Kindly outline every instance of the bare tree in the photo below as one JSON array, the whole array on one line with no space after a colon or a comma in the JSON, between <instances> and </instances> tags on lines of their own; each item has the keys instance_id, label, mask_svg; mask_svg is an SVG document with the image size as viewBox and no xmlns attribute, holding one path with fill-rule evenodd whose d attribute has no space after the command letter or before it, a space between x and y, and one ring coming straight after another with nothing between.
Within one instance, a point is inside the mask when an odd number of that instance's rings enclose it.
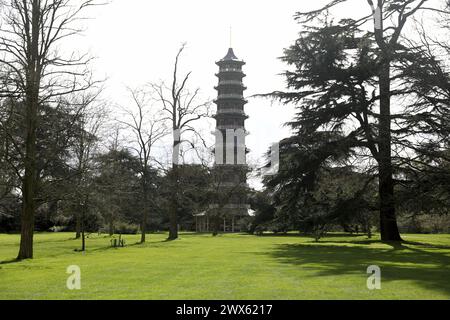
<instances>
[{"instance_id":1,"label":"bare tree","mask_svg":"<svg viewBox=\"0 0 450 320\"><path fill-rule=\"evenodd\" d=\"M108 222L109 235L113 236L115 232L115 227L114 227L118 214L119 207L117 204L118 201L114 201L113 199L117 199L117 194L114 192L118 185L119 186L126 183L125 181L120 181L117 176L117 164L115 160L112 164L112 179L116 183L112 183L106 188L111 190L107 191L108 196L105 197L105 205L107 209L106 218ZM120 133L120 129L117 125L113 128L113 132L111 132L111 138L110 143L108 148L110 153L112 152L115 156L119 152L120 144L119 146Z\"/></svg>"},{"instance_id":2,"label":"bare tree","mask_svg":"<svg viewBox=\"0 0 450 320\"><path fill-rule=\"evenodd\" d=\"M209 116L209 112L210 102L198 102L199 98L200 89L198 88L193 91L188 90L188 82L192 72L188 72L184 77L180 78L179 73L179 64L180 58L186 46L183 44L180 48L175 58L173 74L170 87L163 82L158 84L154 83L150 85L158 101L161 105L165 116L164 120L169 121L171 125L173 138L172 166L170 175L173 189L169 217L170 223L168 240L174 240L178 238L178 223L177 219L178 203L178 179L179 181L178 167L180 164L180 149L183 142L189 141L182 138L188 133L199 138L203 141L198 131L193 125L196 121Z\"/></svg>"},{"instance_id":3,"label":"bare tree","mask_svg":"<svg viewBox=\"0 0 450 320\"><path fill-rule=\"evenodd\" d=\"M117 120L133 131L134 135L133 143L135 146L130 147L137 155L139 160L143 199L143 203L144 207L142 212L140 228L141 228L141 243L144 243L146 239L146 227L151 205L150 196L152 180L151 179L151 163L154 157L152 157L154 144L168 134L163 120L155 109L149 103L149 96L143 89L129 89L133 102L135 108L123 108L129 121Z\"/></svg>"},{"instance_id":4,"label":"bare tree","mask_svg":"<svg viewBox=\"0 0 450 320\"><path fill-rule=\"evenodd\" d=\"M63 43L66 39L83 31L77 28L77 23L85 9L93 5L93 0L76 1L68 0L2 0L2 23L0 31L0 76L3 80L0 89L0 96L12 96L24 102L26 109L24 121L26 133L24 157L24 172L22 181L23 205L21 220L21 238L18 259L33 258L33 242L36 188L37 183L36 156L36 131L39 125L37 119L39 109L42 104L51 102L66 94L83 91L94 85L87 67L90 60L86 55L79 55L73 54L66 56L57 50L57 46Z\"/></svg>"},{"instance_id":5,"label":"bare tree","mask_svg":"<svg viewBox=\"0 0 450 320\"><path fill-rule=\"evenodd\" d=\"M75 138L73 145L73 149L74 159L73 168L75 172L75 176L74 191L72 195L72 202L76 210L75 216L76 222L76 239L81 237L82 243L82 251L86 250L85 239L85 229L86 215L89 205L89 199L92 192L91 184L92 172L95 168L94 167L99 145L99 133L106 119L106 112L105 108L95 104L98 95L91 95L87 94L79 96L79 102L72 102L79 104L81 109L79 118L77 122Z\"/></svg>"}]
</instances>

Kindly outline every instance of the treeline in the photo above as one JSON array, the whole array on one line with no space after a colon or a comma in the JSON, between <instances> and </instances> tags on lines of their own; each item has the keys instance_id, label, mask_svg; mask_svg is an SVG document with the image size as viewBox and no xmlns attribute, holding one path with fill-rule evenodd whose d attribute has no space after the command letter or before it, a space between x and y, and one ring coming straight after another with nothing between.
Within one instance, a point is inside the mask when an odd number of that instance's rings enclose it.
<instances>
[{"instance_id":1,"label":"treeline","mask_svg":"<svg viewBox=\"0 0 450 320\"><path fill-rule=\"evenodd\" d=\"M173 70L168 70L169 82L151 83L144 88L129 89L129 104L119 107L112 101L105 101L101 95L106 81L97 79L92 70L92 57L71 47L69 42L83 32L82 22L96 6L103 4L92 0L77 1L67 0L53 0L49 1L29 0L23 1L0 1L0 232L21 232L18 260L33 258L33 236L35 231L71 229L81 240L81 249L85 250L87 232L141 232L141 242L145 242L146 231L170 230L169 240L177 239L179 227L191 227L194 211L198 212L204 206L203 195L211 191L203 180L211 181L213 176L207 167L206 145L196 128L195 122L209 116L210 101L201 101L198 89L190 87L190 73L180 74L179 65L185 45L175 55ZM171 137L169 161L155 147L166 137ZM199 166L184 165L190 151L201 160Z\"/></svg>"},{"instance_id":2,"label":"treeline","mask_svg":"<svg viewBox=\"0 0 450 320\"><path fill-rule=\"evenodd\" d=\"M147 174L147 178L152 183L144 195L142 176L140 169L139 158L126 148L120 146L113 141L105 150L98 151L91 157L88 172L80 172L75 153L80 144L80 135L67 136L72 133L67 132L51 140L46 136L38 140L37 149L42 151L51 145L48 155L40 154L40 159L43 167L38 169L40 173L37 191L37 208L35 218L35 231L74 231L74 237L81 237L81 232L92 233L100 232L110 234L135 234L141 232L142 213L145 209L149 212L146 227L149 232L167 231L169 224L168 213L173 186L170 177L154 167ZM208 187L211 177L209 170L201 165L183 165L180 169L179 187L183 190L179 202L183 204L178 211L179 225L182 230L194 230L195 226L194 215L206 210L207 206ZM5 164L1 173L0 232L20 232L20 214L22 209L21 186L14 172L6 170L9 166ZM54 152L56 144L61 147L59 154ZM150 199L149 208L144 200L144 196ZM49 127L55 129L56 123L48 123ZM84 179L82 187L80 185L80 176ZM53 120L60 123L60 117ZM6 155L1 152L3 161Z\"/></svg>"},{"instance_id":3,"label":"treeline","mask_svg":"<svg viewBox=\"0 0 450 320\"><path fill-rule=\"evenodd\" d=\"M284 53L286 89L262 96L296 106L297 114L288 124L293 134L279 143L279 163L268 163L280 169L273 175L264 177L264 191L249 191L247 186L236 186L242 194L249 193L249 201L256 214L245 221L249 231L255 233L298 231L313 235L317 239L332 230L359 233L380 232L382 241L401 241L400 230L415 232L446 232L450 205L450 109L449 30L450 4L446 1L367 1L368 15L337 20L333 18L333 9L349 1L333 0L326 6L310 12L299 12L294 16L300 25L300 36ZM33 258L33 231L70 230L81 239L81 250L86 248L86 232L141 233L141 242L145 242L147 231L169 230L169 240L177 239L179 229L193 230L194 216L216 205L212 218L212 233L216 235L230 195L220 191L221 173L211 168L211 151L197 125L197 121L210 117L210 102L201 100L198 88L190 88L190 73L180 74L184 44L176 54L168 82L151 83L146 87L129 89L129 103L119 108L102 98L103 81L96 80L90 69L92 59L86 55L57 50L82 31L77 25L96 1L53 0L44 2L34 0L1 2L0 57L0 232L20 232L21 238L18 259ZM162 143L168 148L167 159L163 159L157 146Z\"/></svg>"}]
</instances>

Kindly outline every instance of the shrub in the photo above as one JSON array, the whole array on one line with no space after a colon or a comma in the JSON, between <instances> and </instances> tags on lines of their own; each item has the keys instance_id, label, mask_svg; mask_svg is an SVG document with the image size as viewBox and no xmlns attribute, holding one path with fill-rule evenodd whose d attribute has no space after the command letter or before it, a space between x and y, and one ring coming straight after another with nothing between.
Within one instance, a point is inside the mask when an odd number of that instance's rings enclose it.
<instances>
[{"instance_id":1,"label":"shrub","mask_svg":"<svg viewBox=\"0 0 450 320\"><path fill-rule=\"evenodd\" d=\"M136 234L138 233L140 229L138 225L125 222L118 222L115 226L115 233L124 234Z\"/></svg>"}]
</instances>

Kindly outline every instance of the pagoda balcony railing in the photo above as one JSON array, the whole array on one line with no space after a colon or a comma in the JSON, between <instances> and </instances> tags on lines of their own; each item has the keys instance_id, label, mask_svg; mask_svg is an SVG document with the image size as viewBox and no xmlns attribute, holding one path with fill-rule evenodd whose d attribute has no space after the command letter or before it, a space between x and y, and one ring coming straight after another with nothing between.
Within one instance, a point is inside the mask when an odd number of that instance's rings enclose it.
<instances>
[{"instance_id":1,"label":"pagoda balcony railing","mask_svg":"<svg viewBox=\"0 0 450 320\"><path fill-rule=\"evenodd\" d=\"M219 86L222 85L235 85L244 87L244 83L242 81L234 80L222 80L220 81L219 82Z\"/></svg>"},{"instance_id":2,"label":"pagoda balcony railing","mask_svg":"<svg viewBox=\"0 0 450 320\"><path fill-rule=\"evenodd\" d=\"M234 72L239 74L241 78L242 77L246 77L247 75L240 70L238 71L229 71L231 70L227 71L228 72ZM216 73L215 76L220 78L221 76L224 72L222 70L220 73Z\"/></svg>"},{"instance_id":3,"label":"pagoda balcony railing","mask_svg":"<svg viewBox=\"0 0 450 320\"><path fill-rule=\"evenodd\" d=\"M236 99L245 100L243 96L244 95L238 94L220 94L217 99Z\"/></svg>"},{"instance_id":4,"label":"pagoda balcony railing","mask_svg":"<svg viewBox=\"0 0 450 320\"><path fill-rule=\"evenodd\" d=\"M249 154L251 151L252 150L246 147L245 148L245 154ZM216 147L214 147L210 149L211 151L211 153L215 154L216 152ZM234 149L235 146L236 148L236 145L232 144L234 145L230 145L230 147ZM223 146L227 147L227 144L225 143L223 143ZM219 166L225 165L226 167L226 164L221 164L223 165L216 164Z\"/></svg>"},{"instance_id":5,"label":"pagoda balcony railing","mask_svg":"<svg viewBox=\"0 0 450 320\"><path fill-rule=\"evenodd\" d=\"M231 129L229 130L243 129L245 130L245 127L242 125L217 125L216 129L217 128L219 130L224 130ZM247 131L244 132L248 133L247 132Z\"/></svg>"},{"instance_id":6,"label":"pagoda balcony railing","mask_svg":"<svg viewBox=\"0 0 450 320\"><path fill-rule=\"evenodd\" d=\"M230 67L223 67L225 68L220 68L220 70L218 71L223 72L242 72L242 69Z\"/></svg>"},{"instance_id":7,"label":"pagoda balcony railing","mask_svg":"<svg viewBox=\"0 0 450 320\"><path fill-rule=\"evenodd\" d=\"M233 114L246 115L244 111L239 109L219 109L216 114Z\"/></svg>"}]
</instances>

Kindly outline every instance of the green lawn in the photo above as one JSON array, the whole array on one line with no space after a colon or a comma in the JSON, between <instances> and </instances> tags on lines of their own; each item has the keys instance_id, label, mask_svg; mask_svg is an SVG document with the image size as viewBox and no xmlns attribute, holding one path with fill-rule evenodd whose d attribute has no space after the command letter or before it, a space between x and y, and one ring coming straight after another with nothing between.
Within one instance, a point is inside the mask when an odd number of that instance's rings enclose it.
<instances>
[{"instance_id":1,"label":"green lawn","mask_svg":"<svg viewBox=\"0 0 450 320\"><path fill-rule=\"evenodd\" d=\"M273 236L225 235L214 238L208 235L182 234L180 240L165 243L166 234L148 235L149 242L144 245L136 244L140 236L125 236L128 247L115 249L109 247L110 237L96 235L87 240L88 251L84 254L73 250L81 245L79 240L73 240L73 233L37 234L35 238L35 259L21 262L11 261L17 255L19 235L0 235L0 299L254 299L450 299L450 235L405 235L407 242L401 245L382 244L375 240L367 240L365 236L353 237L339 235L329 236L316 243L309 238L296 236ZM380 265L382 272L382 290L369 291L366 286L366 270L369 265ZM71 291L66 288L66 268L70 265L78 265L81 269L81 290Z\"/></svg>"}]
</instances>

